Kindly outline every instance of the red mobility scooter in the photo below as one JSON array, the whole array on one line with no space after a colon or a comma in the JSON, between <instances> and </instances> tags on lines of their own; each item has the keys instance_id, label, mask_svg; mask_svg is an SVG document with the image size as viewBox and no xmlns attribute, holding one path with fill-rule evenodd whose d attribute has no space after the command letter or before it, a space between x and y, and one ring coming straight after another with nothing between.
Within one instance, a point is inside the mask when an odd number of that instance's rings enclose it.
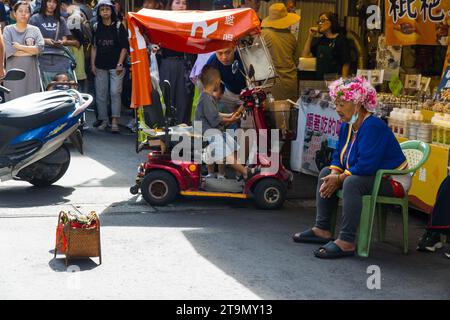
<instances>
[{"instance_id":1,"label":"red mobility scooter","mask_svg":"<svg viewBox=\"0 0 450 320\"><path fill-rule=\"evenodd\" d=\"M273 132L278 134L280 130L271 131L282 121L283 125L280 139L282 143L296 138L298 111L295 107L281 111L269 110L267 99L267 84L270 77L275 78L275 73L269 55L262 39L258 36L253 36L242 37L238 43L238 51L244 66L248 87L241 92L240 98L243 102L244 116L252 120L257 134L256 151L253 158L262 169L260 173L245 181L237 181L234 177L230 179L208 179L202 175L202 163L194 161L196 152L202 152L202 150L193 150L192 155L189 159L175 161L172 152L180 136L195 136L193 127L181 126L174 126L173 117L176 113L170 94L170 85L166 80L162 88L166 108L165 115L165 127L159 130L155 130L153 137L149 136L148 146L157 146L148 155L148 160L139 166L135 185L129 189L132 194L142 193L143 198L151 205L163 206L175 201L177 196L211 197L253 199L257 207L264 209L273 209L280 208L284 203L287 191L293 181L293 174L283 166L279 151L282 147L271 148L274 139ZM265 57L266 61L264 68L260 67L261 57ZM253 66L252 59L258 59L257 71ZM238 68L233 66L233 72L241 72ZM260 148L262 140L266 141L263 145L268 147ZM223 10L232 12L236 10Z\"/></svg>"}]
</instances>

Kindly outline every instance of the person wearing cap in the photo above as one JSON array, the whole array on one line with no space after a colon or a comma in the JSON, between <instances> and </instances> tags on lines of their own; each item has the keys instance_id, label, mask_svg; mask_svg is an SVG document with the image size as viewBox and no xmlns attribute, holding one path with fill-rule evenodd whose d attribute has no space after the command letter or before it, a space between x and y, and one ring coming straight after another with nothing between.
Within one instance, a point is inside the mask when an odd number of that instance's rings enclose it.
<instances>
[{"instance_id":1,"label":"person wearing cap","mask_svg":"<svg viewBox=\"0 0 450 320\"><path fill-rule=\"evenodd\" d=\"M114 134L119 132L119 121L121 114L121 95L123 87L123 80L125 73L124 64L129 47L128 40L128 34L123 24L119 21L116 13L114 4L109 0L101 0L97 6L97 24L94 29L93 38L93 46L91 50L91 68L95 78L96 101L98 113L98 120L102 121L101 125L97 126L99 130L105 130L108 122L108 96L110 96L111 102L111 115L112 119L111 126L111 130Z\"/></svg>"},{"instance_id":2,"label":"person wearing cap","mask_svg":"<svg viewBox=\"0 0 450 320\"><path fill-rule=\"evenodd\" d=\"M319 15L319 19L317 22L317 27L311 27L309 31L310 31L302 53L302 58L307 58L316 57L316 80L323 80L326 74L340 75L344 77L348 77L350 72L350 47L346 36L342 33L340 28L337 14L330 12L325 12ZM316 37L319 33L320 37Z\"/></svg>"},{"instance_id":3,"label":"person wearing cap","mask_svg":"<svg viewBox=\"0 0 450 320\"><path fill-rule=\"evenodd\" d=\"M262 21L262 35L270 52L277 76L276 84L271 88L271 92L275 100L282 100L289 99L296 101L298 97L297 82L297 63L299 55L297 48L297 42L289 27L299 22L300 16L294 13L288 13L286 6L282 3L275 3L269 7L269 16Z\"/></svg>"}]
</instances>

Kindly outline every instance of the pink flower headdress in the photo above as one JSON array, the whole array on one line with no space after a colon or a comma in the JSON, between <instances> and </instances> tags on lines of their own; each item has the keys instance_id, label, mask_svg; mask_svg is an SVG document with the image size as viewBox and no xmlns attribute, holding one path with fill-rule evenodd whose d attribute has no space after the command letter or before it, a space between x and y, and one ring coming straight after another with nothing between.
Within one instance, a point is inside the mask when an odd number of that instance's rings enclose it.
<instances>
[{"instance_id":1,"label":"pink flower headdress","mask_svg":"<svg viewBox=\"0 0 450 320\"><path fill-rule=\"evenodd\" d=\"M377 93L374 87L363 77L355 77L357 78L345 79L341 78L333 82L329 87L331 97L334 103L338 99L345 101L350 101L356 103L361 103L366 110L370 112L375 112L377 105Z\"/></svg>"}]
</instances>

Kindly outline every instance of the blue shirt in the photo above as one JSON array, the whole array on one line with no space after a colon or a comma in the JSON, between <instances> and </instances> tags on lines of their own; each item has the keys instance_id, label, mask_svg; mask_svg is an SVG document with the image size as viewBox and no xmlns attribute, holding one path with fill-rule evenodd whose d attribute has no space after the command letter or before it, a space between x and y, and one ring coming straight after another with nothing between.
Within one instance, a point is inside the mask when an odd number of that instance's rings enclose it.
<instances>
[{"instance_id":1,"label":"blue shirt","mask_svg":"<svg viewBox=\"0 0 450 320\"><path fill-rule=\"evenodd\" d=\"M397 140L388 126L380 119L374 116L369 116L362 124L357 133L352 133L351 126L346 123L342 125L339 136L338 147L334 153L330 169L334 169L352 175L370 176L375 174L380 169L403 169L407 164L406 159Z\"/></svg>"},{"instance_id":2,"label":"blue shirt","mask_svg":"<svg viewBox=\"0 0 450 320\"><path fill-rule=\"evenodd\" d=\"M225 66L220 62L215 54L210 57L206 65L212 65L219 69L221 75L221 79L225 86L228 90L235 94L240 94L242 90L246 87L246 82L245 78L241 72L244 72L243 65L238 53L235 51L235 60L237 60L239 64L239 70L234 75L232 72L232 65Z\"/></svg>"}]
</instances>

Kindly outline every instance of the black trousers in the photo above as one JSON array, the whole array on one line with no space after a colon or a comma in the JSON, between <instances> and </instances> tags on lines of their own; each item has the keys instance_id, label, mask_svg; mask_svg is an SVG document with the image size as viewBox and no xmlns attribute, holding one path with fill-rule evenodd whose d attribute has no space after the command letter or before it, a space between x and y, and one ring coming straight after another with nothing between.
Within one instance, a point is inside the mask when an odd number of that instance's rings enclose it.
<instances>
[{"instance_id":1,"label":"black trousers","mask_svg":"<svg viewBox=\"0 0 450 320\"><path fill-rule=\"evenodd\" d=\"M450 235L450 175L441 183L437 196L435 205L433 209L427 229L440 232L447 235Z\"/></svg>"}]
</instances>

